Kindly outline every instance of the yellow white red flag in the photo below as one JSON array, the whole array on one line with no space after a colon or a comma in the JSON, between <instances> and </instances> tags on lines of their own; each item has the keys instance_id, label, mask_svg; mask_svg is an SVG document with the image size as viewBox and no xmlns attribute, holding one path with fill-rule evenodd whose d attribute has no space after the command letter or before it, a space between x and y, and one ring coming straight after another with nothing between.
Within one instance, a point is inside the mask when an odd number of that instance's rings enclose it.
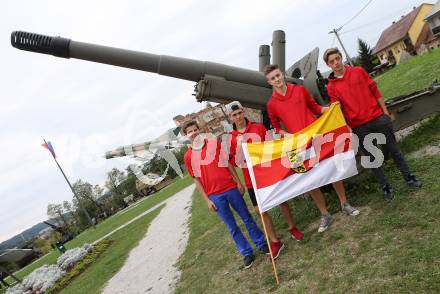
<instances>
[{"instance_id":1,"label":"yellow white red flag","mask_svg":"<svg viewBox=\"0 0 440 294\"><path fill-rule=\"evenodd\" d=\"M267 141L260 143L243 143L242 146L259 207L261 211L266 211L294 197L319 187L353 176L358 173L356 165L355 154L352 148L352 133L346 123L338 103L335 103L318 119L306 128L290 136L286 136L279 140Z\"/></svg>"}]
</instances>

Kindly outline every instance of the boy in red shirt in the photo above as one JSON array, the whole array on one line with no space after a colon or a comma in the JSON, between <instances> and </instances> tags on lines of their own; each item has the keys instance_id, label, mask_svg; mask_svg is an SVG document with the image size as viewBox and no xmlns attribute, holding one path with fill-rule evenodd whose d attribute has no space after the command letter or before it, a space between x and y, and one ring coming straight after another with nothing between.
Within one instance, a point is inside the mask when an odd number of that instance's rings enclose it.
<instances>
[{"instance_id":1,"label":"boy in red shirt","mask_svg":"<svg viewBox=\"0 0 440 294\"><path fill-rule=\"evenodd\" d=\"M262 124L250 122L245 116L244 110L240 102L234 101L225 106L230 119L233 123L233 130L231 134L230 157L236 165L242 168L243 176L247 190L254 208L258 214L260 214L254 190L253 189L250 176L247 168L241 146L241 143L248 142L256 143L264 141L268 135L266 128ZM265 224L270 242L273 256L275 260L279 255L280 251L284 248L284 244L279 240L273 227L273 224L270 216L267 212L263 212L262 217ZM294 224L290 208L287 202L283 202L280 206L283 215L288 225L288 230L294 240L300 241L304 235Z\"/></svg>"},{"instance_id":2,"label":"boy in red shirt","mask_svg":"<svg viewBox=\"0 0 440 294\"><path fill-rule=\"evenodd\" d=\"M325 62L333 71L330 75L327 90L332 102L339 101L348 124L359 139L359 146L363 152L371 158L372 154L365 148L364 141L367 136L371 134L382 134L386 140L384 146L390 154L401 172L408 186L416 188L420 188L422 185L410 171L408 166L403 156L398 147L389 113L381 94L375 83L362 67L356 67L344 66L342 59L342 55L338 48L331 48L326 50L323 57ZM373 173L382 186L385 200L390 201L394 198L394 194L381 166L371 169ZM372 143L376 150L380 151L376 144Z\"/></svg>"},{"instance_id":3,"label":"boy in red shirt","mask_svg":"<svg viewBox=\"0 0 440 294\"><path fill-rule=\"evenodd\" d=\"M249 212L242 196L244 192L244 188L238 177L234 167L229 163L229 159L226 153L221 150L221 146L217 140L204 138L200 133L199 125L194 121L188 121L182 128L183 132L191 142L191 146L184 155L184 161L190 175L192 176L198 190L205 200L209 209L216 212L228 228L238 250L244 257L244 262L245 268L251 267L254 260L253 250L241 231L236 222L230 207L234 209L243 221L251 238L258 250L269 255L269 250L263 233L257 226Z\"/></svg>"},{"instance_id":4,"label":"boy in red shirt","mask_svg":"<svg viewBox=\"0 0 440 294\"><path fill-rule=\"evenodd\" d=\"M293 134L305 128L316 120L316 116L325 112L329 108L318 105L314 99L310 95L305 87L300 85L288 84L284 81L284 76L277 65L267 65L264 72L268 82L272 86L274 90L271 98L267 104L267 110L272 126L278 134ZM333 220L327 209L324 197L319 188L310 191L310 194L321 213L321 222L317 232L323 232L329 227ZM359 210L352 207L347 201L344 186L342 180L332 184L340 200L342 211L348 215L354 216L359 214ZM287 130L287 132L281 129L281 122Z\"/></svg>"}]
</instances>

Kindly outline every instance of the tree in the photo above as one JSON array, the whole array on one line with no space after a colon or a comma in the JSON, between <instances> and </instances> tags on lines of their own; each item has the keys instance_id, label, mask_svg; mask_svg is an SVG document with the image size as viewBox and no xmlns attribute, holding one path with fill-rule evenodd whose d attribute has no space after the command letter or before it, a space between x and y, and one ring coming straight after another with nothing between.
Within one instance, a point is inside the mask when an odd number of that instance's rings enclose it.
<instances>
[{"instance_id":1,"label":"tree","mask_svg":"<svg viewBox=\"0 0 440 294\"><path fill-rule=\"evenodd\" d=\"M71 217L73 214L73 208L72 204L68 201L63 201L63 204L62 202L63 209L65 213L69 213Z\"/></svg>"},{"instance_id":2,"label":"tree","mask_svg":"<svg viewBox=\"0 0 440 294\"><path fill-rule=\"evenodd\" d=\"M359 38L358 41L358 62L360 66L364 67L365 70L369 73L374 70L373 69L378 63L377 56L373 55L373 51L369 45L366 42Z\"/></svg>"},{"instance_id":3,"label":"tree","mask_svg":"<svg viewBox=\"0 0 440 294\"><path fill-rule=\"evenodd\" d=\"M126 179L124 182L120 184L122 190L125 191L126 195L133 195L136 197L140 197L142 196L138 190L137 192L136 186L136 182L137 178L135 174L132 169L133 168L127 167L126 170L127 174L126 175Z\"/></svg>"},{"instance_id":4,"label":"tree","mask_svg":"<svg viewBox=\"0 0 440 294\"><path fill-rule=\"evenodd\" d=\"M58 223L60 219L63 222L58 224L62 226L67 226L68 224L66 219L64 216L65 210L64 212L63 205L59 204L48 204L47 209L47 214L49 217L50 218L56 220Z\"/></svg>"},{"instance_id":5,"label":"tree","mask_svg":"<svg viewBox=\"0 0 440 294\"><path fill-rule=\"evenodd\" d=\"M69 216L67 215L70 211L65 209L65 207L69 208L70 204L68 201L64 201L63 204L48 204L47 209L47 214L51 219L55 220L57 224L54 226L58 226L55 230L59 232L64 239L68 239L72 238L76 231L76 229L71 226L72 221L69 221Z\"/></svg>"},{"instance_id":6,"label":"tree","mask_svg":"<svg viewBox=\"0 0 440 294\"><path fill-rule=\"evenodd\" d=\"M104 209L102 205L98 202L98 198L102 195L102 188L101 190L87 182L83 181L80 179L72 185L82 205L89 214L91 218L97 219L100 214L104 213ZM82 211L79 207L78 200L74 197L72 201L75 208L75 214L76 218L80 221L80 227L84 228L88 226L88 221L86 217Z\"/></svg>"},{"instance_id":7,"label":"tree","mask_svg":"<svg viewBox=\"0 0 440 294\"><path fill-rule=\"evenodd\" d=\"M123 199L128 195L132 194L128 188L126 182L128 177L124 172L114 167L110 172L107 173L107 179L105 183L105 187L107 188L110 195L106 201L106 208L109 213L113 213L114 209L118 209L122 207L126 207L127 206Z\"/></svg>"},{"instance_id":8,"label":"tree","mask_svg":"<svg viewBox=\"0 0 440 294\"><path fill-rule=\"evenodd\" d=\"M33 243L33 245L37 248L44 254L46 254L53 250L53 245L62 238L60 233L56 231L52 231L46 239L37 238Z\"/></svg>"},{"instance_id":9,"label":"tree","mask_svg":"<svg viewBox=\"0 0 440 294\"><path fill-rule=\"evenodd\" d=\"M126 195L126 191L124 191L122 186L121 185L127 178L124 172L116 168L113 168L107 175L107 181L105 182L105 186L111 193L119 196L122 197Z\"/></svg>"},{"instance_id":10,"label":"tree","mask_svg":"<svg viewBox=\"0 0 440 294\"><path fill-rule=\"evenodd\" d=\"M102 197L102 188L101 188L97 185L93 186L89 183L88 182L84 182L81 180L77 180L73 185L73 187L78 197L86 203L89 202L94 205L97 209L102 211L102 209L100 205L97 200L98 200L101 195ZM74 205L75 203L75 197L74 199Z\"/></svg>"},{"instance_id":11,"label":"tree","mask_svg":"<svg viewBox=\"0 0 440 294\"><path fill-rule=\"evenodd\" d=\"M78 227L78 224L80 221L77 216L78 216L75 212L75 210L72 203L68 201L63 201L62 205L65 213L68 213L69 223L69 228L73 233L78 234L80 231L80 227Z\"/></svg>"},{"instance_id":12,"label":"tree","mask_svg":"<svg viewBox=\"0 0 440 294\"><path fill-rule=\"evenodd\" d=\"M93 186L93 198L97 200L97 203L98 201L103 195L104 189L98 185L94 185L96 186Z\"/></svg>"}]
</instances>

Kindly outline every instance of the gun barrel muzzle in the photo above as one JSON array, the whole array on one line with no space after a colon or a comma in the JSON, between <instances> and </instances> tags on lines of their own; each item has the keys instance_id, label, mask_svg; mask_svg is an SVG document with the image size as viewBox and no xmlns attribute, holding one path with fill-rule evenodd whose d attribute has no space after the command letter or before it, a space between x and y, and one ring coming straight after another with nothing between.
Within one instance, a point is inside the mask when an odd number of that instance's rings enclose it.
<instances>
[{"instance_id":1,"label":"gun barrel muzzle","mask_svg":"<svg viewBox=\"0 0 440 294\"><path fill-rule=\"evenodd\" d=\"M22 50L40 53L52 55L65 58L70 58L69 49L70 39L59 37L54 37L37 34L28 32L19 31L15 31L11 33L11 45L16 48Z\"/></svg>"}]
</instances>

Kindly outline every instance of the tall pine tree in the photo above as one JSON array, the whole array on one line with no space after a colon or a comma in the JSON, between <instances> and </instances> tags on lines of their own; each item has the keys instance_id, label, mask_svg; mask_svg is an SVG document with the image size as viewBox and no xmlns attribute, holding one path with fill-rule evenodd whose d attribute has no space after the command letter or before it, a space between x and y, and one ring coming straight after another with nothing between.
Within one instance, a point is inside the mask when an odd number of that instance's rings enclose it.
<instances>
[{"instance_id":1,"label":"tall pine tree","mask_svg":"<svg viewBox=\"0 0 440 294\"><path fill-rule=\"evenodd\" d=\"M358 38L358 61L360 66L364 67L364 68L369 74L373 69L374 67L377 63L377 58L374 54L373 56L373 51L369 45L364 41L362 39Z\"/></svg>"}]
</instances>

